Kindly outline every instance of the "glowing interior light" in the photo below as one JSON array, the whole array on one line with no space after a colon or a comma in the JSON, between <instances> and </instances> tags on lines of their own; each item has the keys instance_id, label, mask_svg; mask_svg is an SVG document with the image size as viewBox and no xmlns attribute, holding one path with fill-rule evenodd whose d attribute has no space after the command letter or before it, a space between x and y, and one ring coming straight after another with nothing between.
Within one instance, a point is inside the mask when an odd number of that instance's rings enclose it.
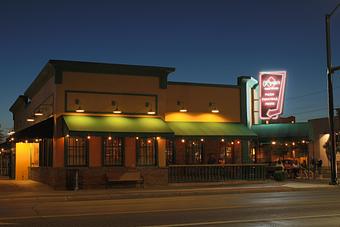
<instances>
[{"instance_id":1,"label":"glowing interior light","mask_svg":"<svg viewBox=\"0 0 340 227\"><path fill-rule=\"evenodd\" d=\"M232 140L231 142L232 146L234 143Z\"/></svg>"},{"instance_id":2,"label":"glowing interior light","mask_svg":"<svg viewBox=\"0 0 340 227\"><path fill-rule=\"evenodd\" d=\"M238 139L237 144L240 144L240 141Z\"/></svg>"},{"instance_id":3,"label":"glowing interior light","mask_svg":"<svg viewBox=\"0 0 340 227\"><path fill-rule=\"evenodd\" d=\"M146 142L150 144L150 143L153 141L149 140Z\"/></svg>"},{"instance_id":4,"label":"glowing interior light","mask_svg":"<svg viewBox=\"0 0 340 227\"><path fill-rule=\"evenodd\" d=\"M35 139L35 142L39 142L39 139Z\"/></svg>"},{"instance_id":5,"label":"glowing interior light","mask_svg":"<svg viewBox=\"0 0 340 227\"><path fill-rule=\"evenodd\" d=\"M109 135L108 140L112 140L112 137L110 136Z\"/></svg>"},{"instance_id":6,"label":"glowing interior light","mask_svg":"<svg viewBox=\"0 0 340 227\"><path fill-rule=\"evenodd\" d=\"M136 137L136 140L140 139L138 138L140 137Z\"/></svg>"},{"instance_id":7,"label":"glowing interior light","mask_svg":"<svg viewBox=\"0 0 340 227\"><path fill-rule=\"evenodd\" d=\"M306 143L306 141L304 140L302 140L302 143Z\"/></svg>"},{"instance_id":8,"label":"glowing interior light","mask_svg":"<svg viewBox=\"0 0 340 227\"><path fill-rule=\"evenodd\" d=\"M185 139L181 139L181 142L184 143L185 143Z\"/></svg>"},{"instance_id":9,"label":"glowing interior light","mask_svg":"<svg viewBox=\"0 0 340 227\"><path fill-rule=\"evenodd\" d=\"M295 142L292 142L293 147L295 144Z\"/></svg>"},{"instance_id":10,"label":"glowing interior light","mask_svg":"<svg viewBox=\"0 0 340 227\"><path fill-rule=\"evenodd\" d=\"M272 141L271 144L274 145L276 144L276 141Z\"/></svg>"},{"instance_id":11,"label":"glowing interior light","mask_svg":"<svg viewBox=\"0 0 340 227\"><path fill-rule=\"evenodd\" d=\"M87 139L90 139L92 137L88 136L87 135Z\"/></svg>"},{"instance_id":12,"label":"glowing interior light","mask_svg":"<svg viewBox=\"0 0 340 227\"><path fill-rule=\"evenodd\" d=\"M66 136L68 139L69 135L69 134L67 134Z\"/></svg>"},{"instance_id":13,"label":"glowing interior light","mask_svg":"<svg viewBox=\"0 0 340 227\"><path fill-rule=\"evenodd\" d=\"M204 139L202 138L199 140L202 142L204 142Z\"/></svg>"},{"instance_id":14,"label":"glowing interior light","mask_svg":"<svg viewBox=\"0 0 340 227\"><path fill-rule=\"evenodd\" d=\"M160 137L156 137L157 140L160 140Z\"/></svg>"},{"instance_id":15,"label":"glowing interior light","mask_svg":"<svg viewBox=\"0 0 340 227\"><path fill-rule=\"evenodd\" d=\"M222 137L221 142L225 142L225 141Z\"/></svg>"}]
</instances>

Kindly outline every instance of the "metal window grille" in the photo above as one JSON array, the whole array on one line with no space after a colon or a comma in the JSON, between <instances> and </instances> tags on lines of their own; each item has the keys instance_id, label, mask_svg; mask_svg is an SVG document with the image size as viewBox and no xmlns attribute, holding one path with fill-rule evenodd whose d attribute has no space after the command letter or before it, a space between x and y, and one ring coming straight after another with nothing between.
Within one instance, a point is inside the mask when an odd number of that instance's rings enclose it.
<instances>
[{"instance_id":1,"label":"metal window grille","mask_svg":"<svg viewBox=\"0 0 340 227\"><path fill-rule=\"evenodd\" d=\"M39 142L39 166L42 167L52 167L53 165L53 144L52 139L41 139L43 140Z\"/></svg>"},{"instance_id":2,"label":"metal window grille","mask_svg":"<svg viewBox=\"0 0 340 227\"><path fill-rule=\"evenodd\" d=\"M68 137L70 138L66 138L66 162L67 166L88 166L88 142L86 138L78 137Z\"/></svg>"},{"instance_id":3,"label":"metal window grille","mask_svg":"<svg viewBox=\"0 0 340 227\"><path fill-rule=\"evenodd\" d=\"M105 166L122 166L123 164L124 156L123 147L123 139L119 137L113 137L109 140L108 138L103 140L103 161Z\"/></svg>"},{"instance_id":4,"label":"metal window grille","mask_svg":"<svg viewBox=\"0 0 340 227\"><path fill-rule=\"evenodd\" d=\"M186 149L185 156L186 164L201 164L203 163L203 159L204 145L200 140L187 140L186 142L185 151Z\"/></svg>"},{"instance_id":5,"label":"metal window grille","mask_svg":"<svg viewBox=\"0 0 340 227\"><path fill-rule=\"evenodd\" d=\"M175 164L175 157L174 144L173 140L167 139L166 140L166 157L167 165L174 164Z\"/></svg>"},{"instance_id":6,"label":"metal window grille","mask_svg":"<svg viewBox=\"0 0 340 227\"><path fill-rule=\"evenodd\" d=\"M138 139L136 144L137 146L137 165L140 166L154 166L156 165L157 155L157 147L155 138L150 137L148 138L140 138Z\"/></svg>"}]
</instances>

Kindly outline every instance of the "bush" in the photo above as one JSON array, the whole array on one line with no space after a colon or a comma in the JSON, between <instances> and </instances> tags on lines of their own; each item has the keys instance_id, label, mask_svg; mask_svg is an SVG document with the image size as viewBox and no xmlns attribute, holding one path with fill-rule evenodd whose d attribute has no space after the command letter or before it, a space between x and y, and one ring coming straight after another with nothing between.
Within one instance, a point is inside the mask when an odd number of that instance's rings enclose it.
<instances>
[{"instance_id":1,"label":"bush","mask_svg":"<svg viewBox=\"0 0 340 227\"><path fill-rule=\"evenodd\" d=\"M284 181L286 178L285 173L282 171L275 171L274 174L274 180L279 181Z\"/></svg>"}]
</instances>

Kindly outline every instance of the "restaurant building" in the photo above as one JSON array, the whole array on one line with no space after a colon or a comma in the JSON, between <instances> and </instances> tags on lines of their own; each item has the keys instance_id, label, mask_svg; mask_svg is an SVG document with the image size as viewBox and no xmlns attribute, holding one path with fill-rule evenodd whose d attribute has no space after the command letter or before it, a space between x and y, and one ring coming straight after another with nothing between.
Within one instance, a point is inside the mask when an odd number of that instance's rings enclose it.
<instances>
[{"instance_id":1,"label":"restaurant building","mask_svg":"<svg viewBox=\"0 0 340 227\"><path fill-rule=\"evenodd\" d=\"M56 188L65 188L75 172L80 186L84 188L105 186L107 173L112 172L122 174L129 172L138 172L142 177L145 185L166 185L169 181L169 166L180 166L214 164L234 165L256 162L257 136L250 128L254 123L259 123L256 113L256 104L253 99L257 81L250 77L239 77L236 85L177 82L168 80L168 76L175 71L175 68L68 61L50 60L23 94L19 96L10 109L13 115L15 134L8 138L13 145L15 157L15 179L33 179L50 185Z\"/></svg>"}]
</instances>

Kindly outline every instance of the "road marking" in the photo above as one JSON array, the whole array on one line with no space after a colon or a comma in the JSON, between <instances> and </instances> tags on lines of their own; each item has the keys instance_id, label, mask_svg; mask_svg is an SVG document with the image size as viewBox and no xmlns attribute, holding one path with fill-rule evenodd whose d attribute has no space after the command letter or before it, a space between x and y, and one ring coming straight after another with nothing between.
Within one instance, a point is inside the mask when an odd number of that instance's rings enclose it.
<instances>
[{"instance_id":1,"label":"road marking","mask_svg":"<svg viewBox=\"0 0 340 227\"><path fill-rule=\"evenodd\" d=\"M231 220L219 221L203 222L189 223L175 224L157 225L139 226L142 227L178 227L193 226L214 225L231 224L235 224L263 222L281 221L290 220L308 219L313 218L323 218L336 217L340 217L340 213L336 214L318 215L297 216L291 217L280 217L282 218L276 217L278 218L258 219L238 220Z\"/></svg>"}]
</instances>

